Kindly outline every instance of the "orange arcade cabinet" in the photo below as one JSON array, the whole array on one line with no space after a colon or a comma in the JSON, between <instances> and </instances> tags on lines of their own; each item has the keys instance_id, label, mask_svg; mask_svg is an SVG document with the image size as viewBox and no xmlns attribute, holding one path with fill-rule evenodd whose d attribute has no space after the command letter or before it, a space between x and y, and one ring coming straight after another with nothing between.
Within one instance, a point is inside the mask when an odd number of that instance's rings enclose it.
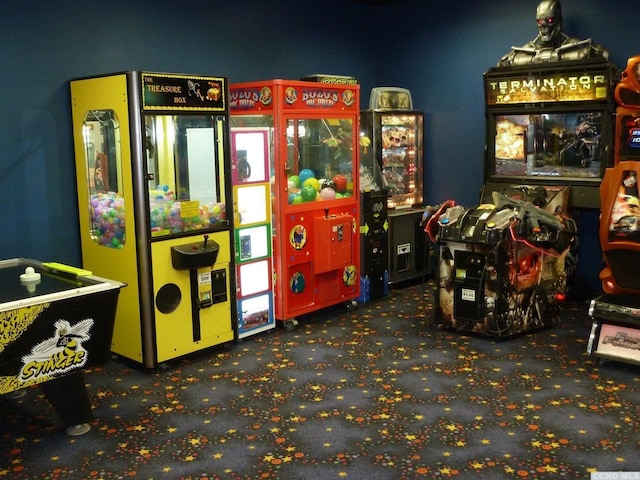
<instances>
[{"instance_id":1,"label":"orange arcade cabinet","mask_svg":"<svg viewBox=\"0 0 640 480\"><path fill-rule=\"evenodd\" d=\"M588 346L588 353L604 358L640 364L640 297L640 278L637 273L640 269L640 201L637 181L640 174L640 55L629 59L626 69L622 72L615 90L615 97L617 102L615 140L614 167L607 169L600 187L601 211L599 237L605 265L600 274L604 294L593 300L588 314L594 319Z\"/></svg>"}]
</instances>

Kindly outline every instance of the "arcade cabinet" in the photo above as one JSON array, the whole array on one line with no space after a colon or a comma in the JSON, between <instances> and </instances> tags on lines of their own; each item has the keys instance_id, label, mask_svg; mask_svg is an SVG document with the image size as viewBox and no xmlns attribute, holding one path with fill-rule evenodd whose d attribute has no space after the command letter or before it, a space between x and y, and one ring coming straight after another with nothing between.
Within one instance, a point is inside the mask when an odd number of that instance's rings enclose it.
<instances>
[{"instance_id":1,"label":"arcade cabinet","mask_svg":"<svg viewBox=\"0 0 640 480\"><path fill-rule=\"evenodd\" d=\"M640 269L640 200L638 188L638 178L640 174L640 55L629 59L615 90L615 95L618 105L616 112L615 166L606 170L600 189L601 209L599 236L605 264L600 276L604 294L591 301L589 314L593 322L587 349L588 353L602 358L640 364L640 299L640 279L637 274Z\"/></svg>"},{"instance_id":2,"label":"arcade cabinet","mask_svg":"<svg viewBox=\"0 0 640 480\"><path fill-rule=\"evenodd\" d=\"M298 322L297 317L341 302L350 309L359 295L360 251L359 220L360 216L358 134L359 104L359 85L343 83L328 84L319 82L278 79L234 84L230 86L232 131L243 129L267 129L273 160L271 164L272 247L274 268L273 292L275 318L287 329L294 329Z\"/></svg>"},{"instance_id":3,"label":"arcade cabinet","mask_svg":"<svg viewBox=\"0 0 640 480\"><path fill-rule=\"evenodd\" d=\"M469 208L448 204L430 220L429 231L438 232L439 258L437 297L439 321L446 327L490 336L503 337L549 326L558 322L567 284L566 258L577 233L576 223L569 215L569 208L599 208L598 188L606 168L611 164L612 127L613 67L601 58L492 68L484 76L486 111L486 137L485 178L479 207Z\"/></svg>"},{"instance_id":4,"label":"arcade cabinet","mask_svg":"<svg viewBox=\"0 0 640 480\"><path fill-rule=\"evenodd\" d=\"M387 223L383 225L388 238L383 241L375 238L375 230L367 230L363 243L373 245L373 250L367 251L363 249L363 273L369 276L373 299L376 292L387 291L387 283L396 284L423 276L426 268L427 252L426 238L421 224L423 211L423 134L424 114L414 109L410 92L406 89L395 87L376 87L371 90L369 109L361 112L361 145L363 149L361 167L362 211L367 212L377 207L379 196L386 195L386 214L382 213ZM386 265L379 266L375 249L377 245L385 246Z\"/></svg>"},{"instance_id":5,"label":"arcade cabinet","mask_svg":"<svg viewBox=\"0 0 640 480\"><path fill-rule=\"evenodd\" d=\"M70 81L77 180L77 189L83 266L95 274L127 283L118 305L111 348L113 352L151 368L165 361L234 340L236 336L235 278L233 247L233 217L226 211L232 201L227 81L224 77L155 73L132 71Z\"/></svg>"}]
</instances>

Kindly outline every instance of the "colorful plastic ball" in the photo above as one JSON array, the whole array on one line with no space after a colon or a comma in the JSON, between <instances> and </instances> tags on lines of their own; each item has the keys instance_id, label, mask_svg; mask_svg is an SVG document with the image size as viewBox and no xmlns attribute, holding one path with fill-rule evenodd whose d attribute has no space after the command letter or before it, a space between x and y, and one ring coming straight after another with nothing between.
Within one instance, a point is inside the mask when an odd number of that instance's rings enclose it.
<instances>
[{"instance_id":1,"label":"colorful plastic ball","mask_svg":"<svg viewBox=\"0 0 640 480\"><path fill-rule=\"evenodd\" d=\"M319 181L315 178L309 178L304 181L303 186L303 187L308 186L312 186L317 192L320 191L320 185Z\"/></svg>"},{"instance_id":2,"label":"colorful plastic ball","mask_svg":"<svg viewBox=\"0 0 640 480\"><path fill-rule=\"evenodd\" d=\"M323 188L320 192L319 197L323 200L334 200L336 197L336 193L334 189L330 188Z\"/></svg>"},{"instance_id":3,"label":"colorful plastic ball","mask_svg":"<svg viewBox=\"0 0 640 480\"><path fill-rule=\"evenodd\" d=\"M314 201L316 198L318 192L317 191L314 187L310 185L305 185L301 190L301 194L303 201L308 202Z\"/></svg>"},{"instance_id":4,"label":"colorful plastic ball","mask_svg":"<svg viewBox=\"0 0 640 480\"><path fill-rule=\"evenodd\" d=\"M295 193L294 196L292 203L293 204L300 204L304 202L303 196L299 193Z\"/></svg>"},{"instance_id":5,"label":"colorful plastic ball","mask_svg":"<svg viewBox=\"0 0 640 480\"><path fill-rule=\"evenodd\" d=\"M300 171L298 175L300 179L301 184L304 185L305 180L309 179L310 178L315 178L315 173L310 169L304 169Z\"/></svg>"},{"instance_id":6,"label":"colorful plastic ball","mask_svg":"<svg viewBox=\"0 0 640 480\"><path fill-rule=\"evenodd\" d=\"M301 184L301 181L299 176L297 175L292 175L288 177L288 181L293 183L295 187L296 188L300 188Z\"/></svg>"},{"instance_id":7,"label":"colorful plastic ball","mask_svg":"<svg viewBox=\"0 0 640 480\"><path fill-rule=\"evenodd\" d=\"M340 193L344 193L346 191L347 187L347 179L344 175L338 174L331 178L335 185L336 189L336 191Z\"/></svg>"},{"instance_id":8,"label":"colorful plastic ball","mask_svg":"<svg viewBox=\"0 0 640 480\"><path fill-rule=\"evenodd\" d=\"M291 179L288 179L288 185L287 187L288 191L292 191L299 187L297 185L296 187L296 182Z\"/></svg>"}]
</instances>

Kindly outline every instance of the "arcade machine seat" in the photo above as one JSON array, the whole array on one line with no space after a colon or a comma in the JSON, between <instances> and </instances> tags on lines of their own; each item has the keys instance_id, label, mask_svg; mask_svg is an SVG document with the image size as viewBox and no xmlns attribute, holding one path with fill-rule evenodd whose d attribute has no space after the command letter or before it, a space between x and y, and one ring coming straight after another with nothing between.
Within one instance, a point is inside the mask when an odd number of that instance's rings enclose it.
<instances>
[{"instance_id":1,"label":"arcade machine seat","mask_svg":"<svg viewBox=\"0 0 640 480\"><path fill-rule=\"evenodd\" d=\"M604 293L591 302L589 314L593 321L587 352L598 357L631 363L640 364L640 278L637 273L640 269L640 201L637 181L640 173L640 98L640 55L629 59L626 70L621 74L621 80L616 87L615 96L619 106L616 112L616 135L615 166L607 169L600 187L601 210L599 236L605 266L599 275Z\"/></svg>"}]
</instances>

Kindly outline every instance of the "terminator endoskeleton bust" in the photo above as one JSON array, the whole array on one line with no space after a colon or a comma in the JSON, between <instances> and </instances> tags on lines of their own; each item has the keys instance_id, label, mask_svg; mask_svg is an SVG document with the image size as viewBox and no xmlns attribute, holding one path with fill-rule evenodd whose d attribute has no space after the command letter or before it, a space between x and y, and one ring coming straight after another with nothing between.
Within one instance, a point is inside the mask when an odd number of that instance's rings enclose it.
<instances>
[{"instance_id":1,"label":"terminator endoskeleton bust","mask_svg":"<svg viewBox=\"0 0 640 480\"><path fill-rule=\"evenodd\" d=\"M568 36L562 32L562 20L561 5L559 0L544 0L537 6L536 18L539 35L522 47L512 47L511 52L507 54L499 61L498 66L522 65L534 63L540 63L601 57L608 60L608 51L599 45L593 44L591 39L579 40Z\"/></svg>"}]
</instances>

